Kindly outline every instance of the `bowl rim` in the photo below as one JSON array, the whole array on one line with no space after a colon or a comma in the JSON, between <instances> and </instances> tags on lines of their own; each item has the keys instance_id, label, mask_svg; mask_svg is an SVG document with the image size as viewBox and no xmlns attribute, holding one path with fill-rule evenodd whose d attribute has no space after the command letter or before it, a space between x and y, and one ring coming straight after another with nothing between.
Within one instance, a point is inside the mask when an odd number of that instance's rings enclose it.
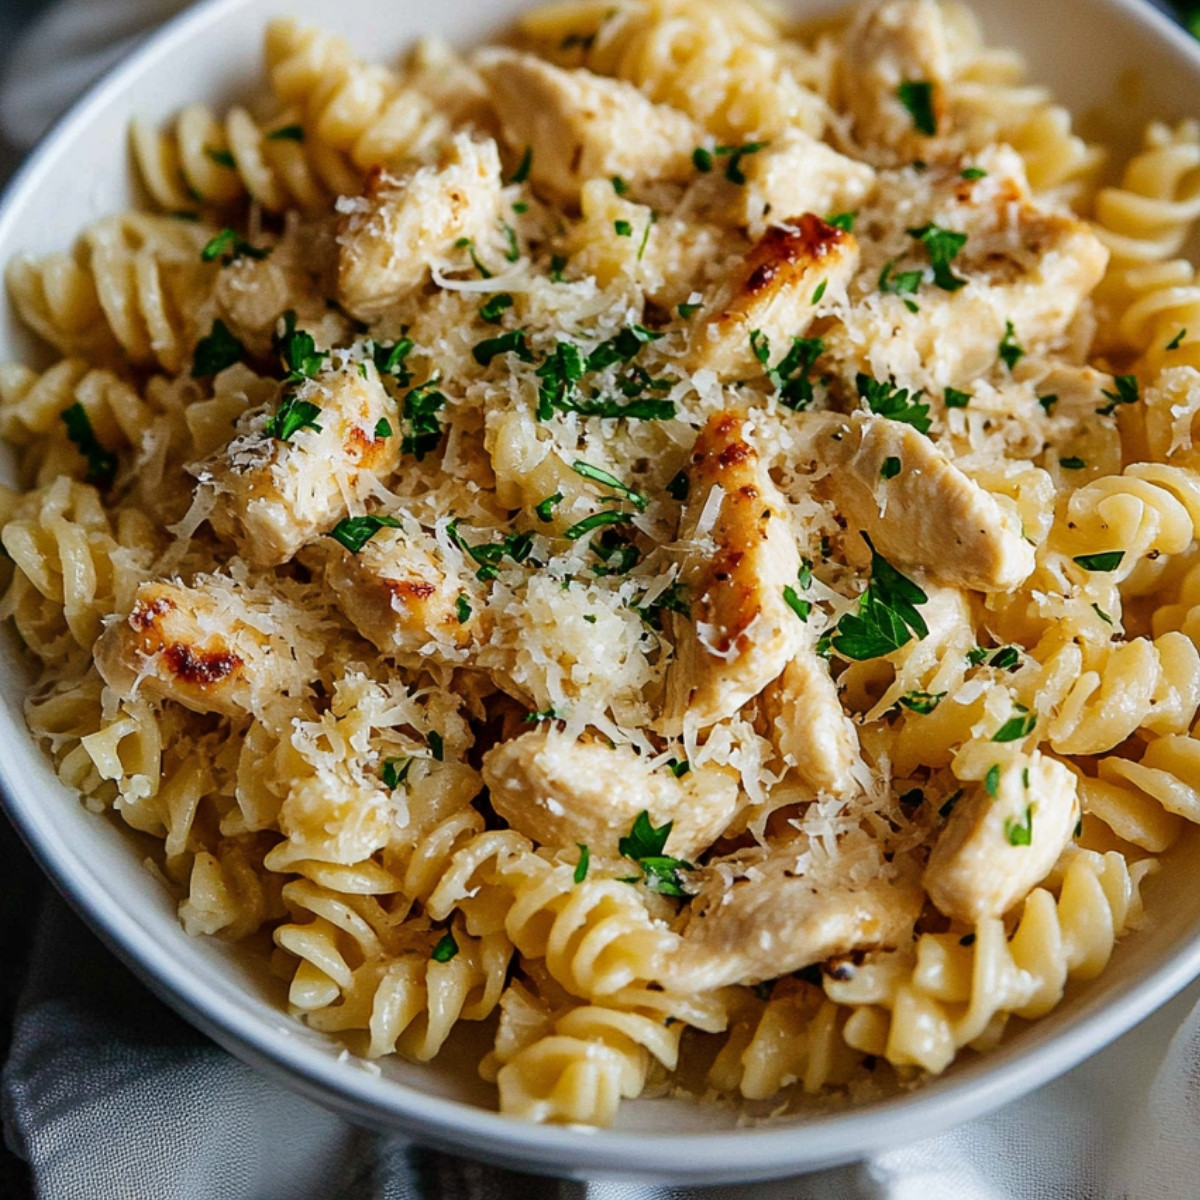
<instances>
[{"instance_id":1,"label":"bowl rim","mask_svg":"<svg viewBox=\"0 0 1200 1200\"><path fill-rule=\"evenodd\" d=\"M457 1100L429 1095L398 1081L378 1078L290 1035L285 1011L269 1015L185 967L140 924L133 910L75 861L72 851L55 836L54 806L34 803L23 791L8 755L0 754L0 800L15 828L57 890L103 941L157 996L235 1056L282 1079L290 1088L363 1125L405 1133L441 1149L541 1173L688 1184L755 1181L818 1170L913 1140L915 1129L923 1138L989 1112L1066 1072L1140 1022L1200 974L1200 924L1157 968L1115 987L1103 1002L1082 1000L1062 1030L1038 1038L1036 1025L1017 1040L915 1091L856 1107L803 1115L800 1120L725 1131L651 1132L531 1124ZM0 194L0 245L18 228L21 212L70 139L84 129L143 73L246 5L250 0L201 0L148 35L52 125ZM1190 59L1200 83L1200 44L1147 0L1090 0L1093 4L1129 17ZM15 735L28 738L28 730L14 720ZM652 1163L640 1161L652 1147Z\"/></svg>"}]
</instances>

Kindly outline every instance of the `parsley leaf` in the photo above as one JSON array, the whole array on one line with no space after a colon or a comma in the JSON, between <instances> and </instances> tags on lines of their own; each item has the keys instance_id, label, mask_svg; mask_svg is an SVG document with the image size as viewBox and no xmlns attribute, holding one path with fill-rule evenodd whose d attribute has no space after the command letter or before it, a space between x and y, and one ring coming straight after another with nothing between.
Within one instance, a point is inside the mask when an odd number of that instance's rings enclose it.
<instances>
[{"instance_id":1,"label":"parsley leaf","mask_svg":"<svg viewBox=\"0 0 1200 1200\"><path fill-rule=\"evenodd\" d=\"M985 169L978 167L966 167L959 172L962 179L969 181L975 181L986 177L988 173Z\"/></svg>"},{"instance_id":2,"label":"parsley leaf","mask_svg":"<svg viewBox=\"0 0 1200 1200\"><path fill-rule=\"evenodd\" d=\"M921 227L907 229L908 235L924 243L934 274L934 283L944 290L953 292L965 286L966 280L954 275L949 265L960 252L968 240L966 234L951 231L931 223Z\"/></svg>"},{"instance_id":3,"label":"parsley leaf","mask_svg":"<svg viewBox=\"0 0 1200 1200\"><path fill-rule=\"evenodd\" d=\"M305 428L310 428L319 433L322 428L316 420L321 411L319 406L290 394L285 396L276 412L268 421L264 427L264 434L268 437L286 442L297 432Z\"/></svg>"},{"instance_id":4,"label":"parsley leaf","mask_svg":"<svg viewBox=\"0 0 1200 1200\"><path fill-rule=\"evenodd\" d=\"M1020 654L1015 646L1010 645L999 648L990 658L989 665L995 668L1003 670L1014 670L1020 663Z\"/></svg>"},{"instance_id":5,"label":"parsley leaf","mask_svg":"<svg viewBox=\"0 0 1200 1200\"><path fill-rule=\"evenodd\" d=\"M937 123L933 105L933 84L928 81L903 81L897 88L897 97L909 113L917 131L926 136L935 136L937 129Z\"/></svg>"},{"instance_id":6,"label":"parsley leaf","mask_svg":"<svg viewBox=\"0 0 1200 1200\"><path fill-rule=\"evenodd\" d=\"M572 469L581 476L616 491L622 497L629 500L639 511L644 511L649 504L649 499L644 495L636 491L609 473L577 459L572 465Z\"/></svg>"},{"instance_id":7,"label":"parsley leaf","mask_svg":"<svg viewBox=\"0 0 1200 1200\"><path fill-rule=\"evenodd\" d=\"M998 346L998 356L1008 366L1010 373L1025 354L1024 350L1015 340L1015 331L1011 320L1006 320L1004 334Z\"/></svg>"},{"instance_id":8,"label":"parsley leaf","mask_svg":"<svg viewBox=\"0 0 1200 1200\"><path fill-rule=\"evenodd\" d=\"M337 541L350 552L356 554L384 527L399 528L401 523L395 517L374 515L344 518L326 535Z\"/></svg>"},{"instance_id":9,"label":"parsley leaf","mask_svg":"<svg viewBox=\"0 0 1200 1200\"><path fill-rule=\"evenodd\" d=\"M289 309L283 315L285 329L283 335L273 334L272 340L275 351L279 354L288 373L284 381L295 382L314 377L318 373L329 356L328 352L317 351L312 334L296 328L296 312Z\"/></svg>"},{"instance_id":10,"label":"parsley leaf","mask_svg":"<svg viewBox=\"0 0 1200 1200\"><path fill-rule=\"evenodd\" d=\"M495 357L507 353L514 353L520 361L529 363L535 361L526 343L524 332L520 330L513 330L492 338L486 339L476 344L473 349L473 357L479 365L485 367L489 365Z\"/></svg>"},{"instance_id":11,"label":"parsley leaf","mask_svg":"<svg viewBox=\"0 0 1200 1200\"><path fill-rule=\"evenodd\" d=\"M598 513L592 514L573 525L564 532L563 536L569 540L577 540L595 529L612 525L627 524L631 522L633 515L614 510L607 510Z\"/></svg>"},{"instance_id":12,"label":"parsley leaf","mask_svg":"<svg viewBox=\"0 0 1200 1200\"><path fill-rule=\"evenodd\" d=\"M1117 550L1074 556L1072 561L1084 569L1091 572L1113 572L1118 568L1124 558L1124 551Z\"/></svg>"},{"instance_id":13,"label":"parsley leaf","mask_svg":"<svg viewBox=\"0 0 1200 1200\"><path fill-rule=\"evenodd\" d=\"M1005 822L1005 833L1010 844L1014 846L1031 845L1032 841L1032 806L1026 806L1023 822L1018 823L1010 818Z\"/></svg>"},{"instance_id":14,"label":"parsley leaf","mask_svg":"<svg viewBox=\"0 0 1200 1200\"><path fill-rule=\"evenodd\" d=\"M666 485L667 494L672 498L681 502L687 499L690 491L690 481L685 470L680 469Z\"/></svg>"},{"instance_id":15,"label":"parsley leaf","mask_svg":"<svg viewBox=\"0 0 1200 1200\"><path fill-rule=\"evenodd\" d=\"M812 609L812 602L801 598L792 586L786 585L783 589L783 595L785 602L802 622L807 622Z\"/></svg>"},{"instance_id":16,"label":"parsley leaf","mask_svg":"<svg viewBox=\"0 0 1200 1200\"><path fill-rule=\"evenodd\" d=\"M580 856L575 870L572 878L577 885L583 883L587 876L590 863L590 852L588 846L582 843L575 843L580 852Z\"/></svg>"},{"instance_id":17,"label":"parsley leaf","mask_svg":"<svg viewBox=\"0 0 1200 1200\"><path fill-rule=\"evenodd\" d=\"M925 715L933 712L947 694L946 692L932 693L914 690L909 692L900 698L899 703L915 713Z\"/></svg>"},{"instance_id":18,"label":"parsley leaf","mask_svg":"<svg viewBox=\"0 0 1200 1200\"><path fill-rule=\"evenodd\" d=\"M407 387L412 380L413 374L404 363L414 347L413 341L406 337L391 345L375 342L370 343L372 358L378 372L382 375L387 374L395 376L399 387Z\"/></svg>"},{"instance_id":19,"label":"parsley leaf","mask_svg":"<svg viewBox=\"0 0 1200 1200\"><path fill-rule=\"evenodd\" d=\"M543 499L535 505L535 512L540 521L548 523L553 519L552 514L554 506L561 502L564 498L563 493L557 491L553 494Z\"/></svg>"},{"instance_id":20,"label":"parsley leaf","mask_svg":"<svg viewBox=\"0 0 1200 1200\"><path fill-rule=\"evenodd\" d=\"M78 400L61 413L61 418L66 428L68 438L87 461L86 482L106 490L112 485L118 466L117 456L103 447L97 439L87 412Z\"/></svg>"},{"instance_id":21,"label":"parsley leaf","mask_svg":"<svg viewBox=\"0 0 1200 1200\"><path fill-rule=\"evenodd\" d=\"M426 737L433 759L440 762L444 760L444 741L440 733L432 730L427 733Z\"/></svg>"},{"instance_id":22,"label":"parsley leaf","mask_svg":"<svg viewBox=\"0 0 1200 1200\"><path fill-rule=\"evenodd\" d=\"M1109 399L1110 403L1095 410L1100 415L1111 415L1118 406L1138 403L1139 397L1139 387L1137 377L1133 375L1119 375L1114 377L1115 392L1103 390L1102 394Z\"/></svg>"},{"instance_id":23,"label":"parsley leaf","mask_svg":"<svg viewBox=\"0 0 1200 1200\"><path fill-rule=\"evenodd\" d=\"M635 820L629 835L620 838L618 845L619 853L639 864L644 872L642 881L651 890L668 896L683 897L689 894L683 889L680 871L695 869L691 864L683 860L666 856L662 853L673 825L670 821L657 828L652 825L648 811L643 810Z\"/></svg>"},{"instance_id":24,"label":"parsley leaf","mask_svg":"<svg viewBox=\"0 0 1200 1200\"><path fill-rule=\"evenodd\" d=\"M568 341L558 341L554 352L537 368L536 375L543 381L539 386L537 415L539 420L549 420L553 415L555 409L570 409L575 384L586 373L587 365L577 345Z\"/></svg>"},{"instance_id":25,"label":"parsley leaf","mask_svg":"<svg viewBox=\"0 0 1200 1200\"><path fill-rule=\"evenodd\" d=\"M617 235L621 237L632 237L632 225L628 220L622 219L618 219L614 221L614 229Z\"/></svg>"},{"instance_id":26,"label":"parsley leaf","mask_svg":"<svg viewBox=\"0 0 1200 1200\"><path fill-rule=\"evenodd\" d=\"M244 346L230 331L222 319L216 318L213 322L211 333L198 341L194 351L191 378L198 378L215 375L240 361L244 353Z\"/></svg>"},{"instance_id":27,"label":"parsley leaf","mask_svg":"<svg viewBox=\"0 0 1200 1200\"><path fill-rule=\"evenodd\" d=\"M457 521L452 521L446 528L447 536L465 553L480 565L475 577L481 581L487 581L496 577L504 557L508 557L518 564L523 563L528 557L532 549L534 534L527 531L505 535L500 542L486 543L474 546L469 545L457 528Z\"/></svg>"},{"instance_id":28,"label":"parsley leaf","mask_svg":"<svg viewBox=\"0 0 1200 1200\"><path fill-rule=\"evenodd\" d=\"M895 456L888 456L884 461L880 469L880 477L885 480L889 480L897 476L900 472L902 468L901 460Z\"/></svg>"},{"instance_id":29,"label":"parsley leaf","mask_svg":"<svg viewBox=\"0 0 1200 1200\"><path fill-rule=\"evenodd\" d=\"M846 211L829 216L825 223L841 230L852 233L857 215L857 211Z\"/></svg>"},{"instance_id":30,"label":"parsley leaf","mask_svg":"<svg viewBox=\"0 0 1200 1200\"><path fill-rule=\"evenodd\" d=\"M879 291L884 294L892 294L901 296L906 307L912 313L919 311L919 307L907 297L918 290L923 278L922 270L911 270L892 274L896 259L890 259L885 264L881 272L878 283Z\"/></svg>"},{"instance_id":31,"label":"parsley leaf","mask_svg":"<svg viewBox=\"0 0 1200 1200\"><path fill-rule=\"evenodd\" d=\"M884 656L905 645L915 636L920 640L929 634L928 626L915 606L929 601L926 593L878 554L865 531L862 535L870 550L872 579L859 599L856 612L843 614L831 636L829 644L846 658L858 661Z\"/></svg>"},{"instance_id":32,"label":"parsley leaf","mask_svg":"<svg viewBox=\"0 0 1200 1200\"><path fill-rule=\"evenodd\" d=\"M677 581L661 591L650 604L644 606L630 602L629 607L638 614L647 625L660 633L663 629L661 613L671 611L690 618L691 609L685 598L685 586Z\"/></svg>"},{"instance_id":33,"label":"parsley leaf","mask_svg":"<svg viewBox=\"0 0 1200 1200\"><path fill-rule=\"evenodd\" d=\"M532 163L533 150L531 145L526 145L521 159L516 169L506 182L510 184L522 184L528 179Z\"/></svg>"},{"instance_id":34,"label":"parsley leaf","mask_svg":"<svg viewBox=\"0 0 1200 1200\"><path fill-rule=\"evenodd\" d=\"M418 461L422 461L425 455L437 447L442 435L442 427L436 415L447 402L446 396L436 389L435 382L430 381L408 392L403 401L403 416L409 423L409 432L402 438L401 449L402 454L413 454Z\"/></svg>"},{"instance_id":35,"label":"parsley leaf","mask_svg":"<svg viewBox=\"0 0 1200 1200\"><path fill-rule=\"evenodd\" d=\"M967 407L971 399L971 394L947 386L944 390L944 403L947 408L963 408Z\"/></svg>"},{"instance_id":36,"label":"parsley leaf","mask_svg":"<svg viewBox=\"0 0 1200 1200\"><path fill-rule=\"evenodd\" d=\"M1172 340L1166 345L1165 350L1170 351L1178 349L1182 343L1187 333L1187 328L1181 328Z\"/></svg>"},{"instance_id":37,"label":"parsley leaf","mask_svg":"<svg viewBox=\"0 0 1200 1200\"><path fill-rule=\"evenodd\" d=\"M743 156L756 153L765 147L768 143L764 141L743 144L739 146L717 146L713 153L718 156L728 156L729 160L725 172L725 178L735 184L742 185L746 184L746 177L741 168Z\"/></svg>"},{"instance_id":38,"label":"parsley leaf","mask_svg":"<svg viewBox=\"0 0 1200 1200\"><path fill-rule=\"evenodd\" d=\"M499 293L492 296L479 310L479 315L486 323L499 324L504 311L514 306L514 297L508 293Z\"/></svg>"},{"instance_id":39,"label":"parsley leaf","mask_svg":"<svg viewBox=\"0 0 1200 1200\"><path fill-rule=\"evenodd\" d=\"M229 265L238 258L245 257L257 260L266 259L272 251L272 247L259 248L238 236L234 229L226 227L214 236L201 250L201 260L207 264L220 258L223 265Z\"/></svg>"},{"instance_id":40,"label":"parsley leaf","mask_svg":"<svg viewBox=\"0 0 1200 1200\"><path fill-rule=\"evenodd\" d=\"M630 190L630 185L619 175L615 175L611 177L611 184L616 195L621 196L625 196Z\"/></svg>"},{"instance_id":41,"label":"parsley leaf","mask_svg":"<svg viewBox=\"0 0 1200 1200\"><path fill-rule=\"evenodd\" d=\"M635 324L626 327L611 338L601 343L586 358L586 372L596 372L618 362L629 362L638 354L644 344L660 339L663 335L652 331L640 325Z\"/></svg>"},{"instance_id":42,"label":"parsley leaf","mask_svg":"<svg viewBox=\"0 0 1200 1200\"><path fill-rule=\"evenodd\" d=\"M394 431L388 418L380 418L377 422L374 431L374 436L375 440L382 440L393 436Z\"/></svg>"},{"instance_id":43,"label":"parsley leaf","mask_svg":"<svg viewBox=\"0 0 1200 1200\"><path fill-rule=\"evenodd\" d=\"M1036 714L1028 711L1023 705L1017 704L1015 708L1015 714L1002 724L1000 728L992 735L991 741L998 743L1005 743L1019 740L1027 736L1034 729L1037 719Z\"/></svg>"},{"instance_id":44,"label":"parsley leaf","mask_svg":"<svg viewBox=\"0 0 1200 1200\"><path fill-rule=\"evenodd\" d=\"M923 434L927 434L932 424L929 414L930 406L919 402L924 392L917 391L911 395L908 390L898 388L893 381L881 382L861 372L856 375L856 386L859 396L866 401L867 407L875 414L910 425Z\"/></svg>"},{"instance_id":45,"label":"parsley leaf","mask_svg":"<svg viewBox=\"0 0 1200 1200\"><path fill-rule=\"evenodd\" d=\"M446 932L433 948L431 952L432 960L439 963L446 963L453 959L459 952L459 947L452 933Z\"/></svg>"},{"instance_id":46,"label":"parsley leaf","mask_svg":"<svg viewBox=\"0 0 1200 1200\"><path fill-rule=\"evenodd\" d=\"M1080 470L1086 467L1086 460L1077 456L1069 456L1058 459L1060 467L1069 470Z\"/></svg>"},{"instance_id":47,"label":"parsley leaf","mask_svg":"<svg viewBox=\"0 0 1200 1200\"><path fill-rule=\"evenodd\" d=\"M766 369L767 379L775 386L780 403L796 412L806 408L815 399L811 373L825 346L823 339L794 337L792 346L782 359L773 368L769 366L770 346L768 336L758 329L751 331L749 336L751 348L756 358Z\"/></svg>"},{"instance_id":48,"label":"parsley leaf","mask_svg":"<svg viewBox=\"0 0 1200 1200\"><path fill-rule=\"evenodd\" d=\"M395 790L399 786L406 781L414 760L411 758L389 757L384 762L381 774L381 779L385 786L391 790Z\"/></svg>"},{"instance_id":49,"label":"parsley leaf","mask_svg":"<svg viewBox=\"0 0 1200 1200\"><path fill-rule=\"evenodd\" d=\"M997 763L990 766L984 778L984 785L986 793L993 798L997 797L1001 772L1000 764Z\"/></svg>"}]
</instances>

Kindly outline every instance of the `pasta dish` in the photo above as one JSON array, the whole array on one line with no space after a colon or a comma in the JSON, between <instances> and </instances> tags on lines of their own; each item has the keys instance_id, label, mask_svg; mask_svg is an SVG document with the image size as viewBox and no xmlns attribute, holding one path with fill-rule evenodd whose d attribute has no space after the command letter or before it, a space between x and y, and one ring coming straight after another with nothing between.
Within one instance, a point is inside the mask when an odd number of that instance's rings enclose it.
<instances>
[{"instance_id":1,"label":"pasta dish","mask_svg":"<svg viewBox=\"0 0 1200 1200\"><path fill-rule=\"evenodd\" d=\"M399 66L363 63L340 37L281 18L266 29L264 95L220 114L194 103L163 128L135 119L129 142L145 205L94 222L70 252L11 262L6 279L19 314L59 355L47 369L0 365L0 433L19 450L21 487L0 489L4 606L37 668L26 719L68 787L162 845L154 866L188 933L266 945L293 1014L366 1058L433 1058L459 1023L490 1021L495 1042L480 1067L505 1112L538 1121L609 1124L624 1096L685 1094L769 1112L804 1102L857 1101L944 1071L962 1053L988 1050L1104 969L1117 940L1142 922L1141 882L1200 812L1200 559L1193 536L1200 517L1200 285L1180 251L1200 207L1200 128L1156 123L1126 164L1075 132L1070 115L954 2L875 0L822 25L798 30L753 0L584 0L531 10L501 43L468 50L425 40Z\"/></svg>"}]
</instances>

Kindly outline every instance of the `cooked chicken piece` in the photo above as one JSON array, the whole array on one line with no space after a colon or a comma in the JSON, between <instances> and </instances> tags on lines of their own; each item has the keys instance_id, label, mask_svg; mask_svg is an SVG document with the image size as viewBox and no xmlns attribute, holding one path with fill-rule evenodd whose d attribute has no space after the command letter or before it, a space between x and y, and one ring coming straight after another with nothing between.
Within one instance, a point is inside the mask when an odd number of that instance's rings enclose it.
<instances>
[{"instance_id":1,"label":"cooked chicken piece","mask_svg":"<svg viewBox=\"0 0 1200 1200\"><path fill-rule=\"evenodd\" d=\"M826 661L811 650L805 648L790 662L779 677L763 693L765 711L771 727L770 737L779 753L784 756L801 780L813 789L839 795L859 791L854 769L861 761L857 731L843 709Z\"/></svg>"},{"instance_id":2,"label":"cooked chicken piece","mask_svg":"<svg viewBox=\"0 0 1200 1200\"><path fill-rule=\"evenodd\" d=\"M853 235L808 213L768 228L748 254L744 265L693 318L689 362L693 370L710 369L726 381L764 373L766 367L755 354L750 335L754 331L766 339L772 365L782 359L791 346L791 339L804 333L818 310L813 301L818 292L832 299L844 291L859 262L859 246Z\"/></svg>"},{"instance_id":3,"label":"cooked chicken piece","mask_svg":"<svg viewBox=\"0 0 1200 1200\"><path fill-rule=\"evenodd\" d=\"M982 783L973 786L957 801L932 851L923 876L923 883L931 901L947 916L972 924L986 917L1001 917L1048 874L1066 845L1070 843L1080 812L1075 775L1064 765L1035 752L1031 755L1018 755L992 769Z\"/></svg>"},{"instance_id":4,"label":"cooked chicken piece","mask_svg":"<svg viewBox=\"0 0 1200 1200\"><path fill-rule=\"evenodd\" d=\"M1004 145L971 157L983 175L963 180L958 161L931 165L924 171L881 172L869 210L860 219L884 234L863 242L868 249L851 289L852 305L841 326L828 331L829 354L885 382L890 376L905 386L968 387L981 374L996 369L1003 346L1018 359L1059 347L1104 271L1109 253L1087 224L1068 213L1042 207L1032 197L1019 154ZM942 269L961 283L936 282L931 259L935 245L939 255L954 250ZM900 293L895 281L909 271L921 272L917 290ZM891 289L879 286L886 271L892 281ZM962 239L956 250L946 239ZM921 230L936 240L923 243Z\"/></svg>"},{"instance_id":5,"label":"cooked chicken piece","mask_svg":"<svg viewBox=\"0 0 1200 1200\"><path fill-rule=\"evenodd\" d=\"M488 49L473 60L488 85L505 135L514 150L531 149L530 180L566 202L576 202L582 185L590 179L619 176L632 185L645 181L684 181L693 176L692 152L703 140L703 133L684 112L649 101L634 85L579 69L565 70L532 55L501 49Z\"/></svg>"},{"instance_id":6,"label":"cooked chicken piece","mask_svg":"<svg viewBox=\"0 0 1200 1200\"><path fill-rule=\"evenodd\" d=\"M887 0L882 4L863 5L843 36L840 60L841 90L857 140L893 162L929 157L930 137L944 132L946 100L945 89L951 71L945 30L939 5L932 0ZM919 127L932 119L932 129Z\"/></svg>"},{"instance_id":7,"label":"cooked chicken piece","mask_svg":"<svg viewBox=\"0 0 1200 1200\"><path fill-rule=\"evenodd\" d=\"M906 946L924 899L914 871L901 868L894 878L855 883L847 877L816 880L799 869L800 850L794 845L776 850L758 861L716 863L709 866L707 879L691 905L691 917L677 946L660 965L659 981L670 990L684 992L706 991L734 983L749 984L776 977L851 951Z\"/></svg>"},{"instance_id":8,"label":"cooked chicken piece","mask_svg":"<svg viewBox=\"0 0 1200 1200\"><path fill-rule=\"evenodd\" d=\"M874 186L875 172L870 166L840 154L827 144L797 128L787 130L757 152L740 158L740 169L747 182L733 189L731 213L734 219L747 226L752 237L760 237L769 223L784 214L807 213L829 216L857 209Z\"/></svg>"},{"instance_id":9,"label":"cooked chicken piece","mask_svg":"<svg viewBox=\"0 0 1200 1200\"><path fill-rule=\"evenodd\" d=\"M494 810L514 828L540 844L552 847L586 844L593 853L616 856L620 839L629 835L637 817L645 811L655 827L673 823L663 853L689 860L713 843L728 824L738 803L737 773L717 767L696 768L677 778L668 766L652 770L630 745L613 748L600 741L578 741L543 727L496 746L484 757L482 770Z\"/></svg>"},{"instance_id":10,"label":"cooked chicken piece","mask_svg":"<svg viewBox=\"0 0 1200 1200\"><path fill-rule=\"evenodd\" d=\"M138 691L175 701L194 711L239 715L248 711L258 715L284 695L303 696L307 689L307 674L278 615L253 610L227 581L200 577L192 588L174 582L151 582L140 585L130 616L109 625L96 643L94 654L98 672L119 695L128 698Z\"/></svg>"},{"instance_id":11,"label":"cooked chicken piece","mask_svg":"<svg viewBox=\"0 0 1200 1200\"><path fill-rule=\"evenodd\" d=\"M275 416L256 410L239 422L240 435L227 448L192 469L216 499L210 518L213 529L236 544L242 556L259 566L274 566L289 560L306 542L323 533L348 514L350 501L378 478L389 476L400 462L401 438L394 433L383 437L379 422L396 419L396 406L382 386L372 366L349 363L296 385L290 399L283 400ZM312 423L290 432L286 440L267 434L281 432L279 414L289 402L294 413L301 404L314 404L319 410Z\"/></svg>"},{"instance_id":12,"label":"cooked chicken piece","mask_svg":"<svg viewBox=\"0 0 1200 1200\"><path fill-rule=\"evenodd\" d=\"M449 253L460 238L481 239L496 227L500 215L502 182L500 160L494 140L475 141L467 134L458 134L440 165L421 167L403 177L395 177L377 168L369 174L361 199L340 201L341 218L338 237L338 300L355 317L370 322L426 280L430 262Z\"/></svg>"},{"instance_id":13,"label":"cooked chicken piece","mask_svg":"<svg viewBox=\"0 0 1200 1200\"><path fill-rule=\"evenodd\" d=\"M483 594L469 572L455 570L445 560L437 539L409 520L400 528L383 528L355 554L334 548L326 576L344 613L364 637L401 664L417 668L428 659L452 663L462 663L466 649L478 634L483 614Z\"/></svg>"},{"instance_id":14,"label":"cooked chicken piece","mask_svg":"<svg viewBox=\"0 0 1200 1200\"><path fill-rule=\"evenodd\" d=\"M879 552L893 564L919 566L944 583L988 592L1005 591L1017 587L1035 569L1034 547L1023 538L1016 508L999 501L960 471L927 437L908 424L882 417L854 415L848 418L846 435L839 441L827 440L826 449L837 464L821 485L852 528L868 531Z\"/></svg>"},{"instance_id":15,"label":"cooked chicken piece","mask_svg":"<svg viewBox=\"0 0 1200 1200\"><path fill-rule=\"evenodd\" d=\"M815 640L785 600L783 588L795 585L801 564L787 505L755 451L745 440L746 418L735 412L722 412L711 417L695 442L690 473L690 497L681 521L679 541L695 545L681 573L691 608L691 617L676 619L675 661L669 671L662 727L677 732L685 723L702 728L731 715L779 675L802 648Z\"/></svg>"}]
</instances>

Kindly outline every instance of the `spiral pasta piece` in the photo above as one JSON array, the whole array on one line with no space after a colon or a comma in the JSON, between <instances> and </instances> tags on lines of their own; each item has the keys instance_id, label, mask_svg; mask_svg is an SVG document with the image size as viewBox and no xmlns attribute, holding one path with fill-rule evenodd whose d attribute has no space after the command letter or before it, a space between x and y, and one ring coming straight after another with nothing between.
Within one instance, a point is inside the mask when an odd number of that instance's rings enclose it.
<instances>
[{"instance_id":1,"label":"spiral pasta piece","mask_svg":"<svg viewBox=\"0 0 1200 1200\"><path fill-rule=\"evenodd\" d=\"M549 58L633 83L654 101L679 108L712 129L719 139L733 141L769 138L792 126L819 137L825 129L827 106L818 91L823 74L819 58L785 37L776 20L766 10L750 5L724 5L715 0L640 0L616 6L599 3L553 5L534 10L522 19L521 32Z\"/></svg>"},{"instance_id":2,"label":"spiral pasta piece","mask_svg":"<svg viewBox=\"0 0 1200 1200\"><path fill-rule=\"evenodd\" d=\"M899 1068L914 1067L937 1074L946 1068L962 1046L983 1047L994 1043L1010 1014L1031 1018L1046 1014L1060 1002L1067 979L1092 979L1107 963L1117 938L1138 921L1140 913L1139 885L1151 862L1129 865L1115 850L1102 855L1079 850L1068 859L1057 898L1046 888L1037 888L1028 895L1012 939L1007 938L1001 918L984 919L970 934L922 934L912 951L897 951L845 971L848 980L826 975L825 990L830 998L853 1009L844 1026L846 1043L865 1053L881 1056Z\"/></svg>"}]
</instances>

